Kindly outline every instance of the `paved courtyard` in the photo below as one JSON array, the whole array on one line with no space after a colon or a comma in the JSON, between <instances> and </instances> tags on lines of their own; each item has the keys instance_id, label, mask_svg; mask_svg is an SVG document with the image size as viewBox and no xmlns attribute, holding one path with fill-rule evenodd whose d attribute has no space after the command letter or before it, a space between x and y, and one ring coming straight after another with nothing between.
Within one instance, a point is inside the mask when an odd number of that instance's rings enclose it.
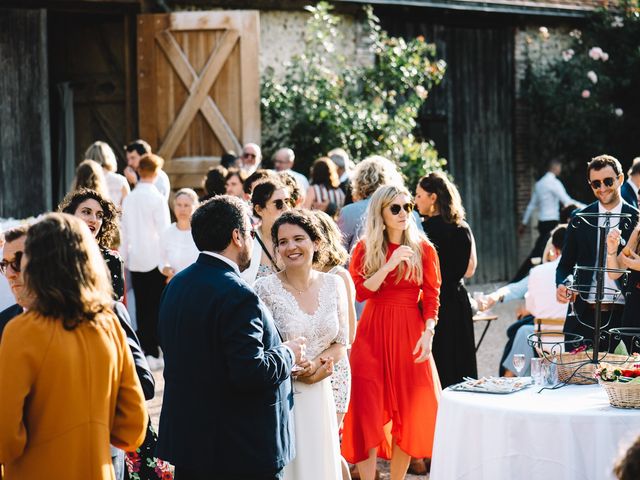
<instances>
[{"instance_id":1,"label":"paved courtyard","mask_svg":"<svg viewBox=\"0 0 640 480\"><path fill-rule=\"evenodd\" d=\"M506 339L506 329L515 319L515 310L520 302L512 302L508 304L499 304L492 310L499 318L491 324L477 354L479 376L498 375L498 364ZM161 369L153 372L156 382L156 396L148 403L149 411L153 422L157 429L159 419L164 388L164 384ZM470 292L476 291L489 292L502 284L489 284L487 285L472 285L468 288ZM384 461L379 461L379 468L382 479L386 480L390 479L388 463ZM485 326L485 322L480 322L475 325L476 344L479 339ZM407 475L407 480L415 480L429 478L422 476Z\"/></svg>"}]
</instances>

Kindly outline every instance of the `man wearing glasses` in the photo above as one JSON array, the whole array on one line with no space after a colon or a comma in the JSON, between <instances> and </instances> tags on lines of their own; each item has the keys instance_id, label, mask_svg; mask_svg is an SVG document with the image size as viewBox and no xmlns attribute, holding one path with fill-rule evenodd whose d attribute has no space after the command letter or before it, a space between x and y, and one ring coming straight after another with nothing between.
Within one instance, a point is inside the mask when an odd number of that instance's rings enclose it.
<instances>
[{"instance_id":1,"label":"man wearing glasses","mask_svg":"<svg viewBox=\"0 0 640 480\"><path fill-rule=\"evenodd\" d=\"M579 270L572 280L573 270L576 265L590 267L596 266L598 247L598 229L588 225L585 219L570 222L563 249L563 254L556 270L557 300L564 304L574 299L574 313L570 307L563 331L581 335L588 339L593 339L593 330L581 324L578 319L589 325L594 325L596 274L591 271ZM607 220L603 215L597 219L601 227L609 220L610 228L621 228L623 240L619 248L623 248L638 220L638 211L621 199L620 188L624 180L620 162L612 156L601 155L592 159L587 166L588 181L597 200L580 211L584 213L615 214L632 214L630 228L623 228L619 218L614 217ZM602 324L609 322L607 329L621 326L621 320L624 307L624 298L622 294L616 296L611 293L621 286L604 274L605 285L604 298L602 304ZM568 290L567 285L573 281L574 285L591 287L589 293L578 295ZM595 225L596 218L586 218L589 222Z\"/></svg>"},{"instance_id":2,"label":"man wearing glasses","mask_svg":"<svg viewBox=\"0 0 640 480\"><path fill-rule=\"evenodd\" d=\"M22 305L24 302L23 290L24 286L22 276L20 264L24 248L28 226L21 226L8 230L5 234L5 243L0 264L0 272L6 277L12 292L17 303L0 312L0 340L3 331L7 323L12 319L25 311Z\"/></svg>"},{"instance_id":3,"label":"man wearing glasses","mask_svg":"<svg viewBox=\"0 0 640 480\"><path fill-rule=\"evenodd\" d=\"M250 175L254 172L260 167L262 160L262 155L260 147L254 143L247 143L243 148L241 156L239 160L241 169L246 172L247 175Z\"/></svg>"}]
</instances>

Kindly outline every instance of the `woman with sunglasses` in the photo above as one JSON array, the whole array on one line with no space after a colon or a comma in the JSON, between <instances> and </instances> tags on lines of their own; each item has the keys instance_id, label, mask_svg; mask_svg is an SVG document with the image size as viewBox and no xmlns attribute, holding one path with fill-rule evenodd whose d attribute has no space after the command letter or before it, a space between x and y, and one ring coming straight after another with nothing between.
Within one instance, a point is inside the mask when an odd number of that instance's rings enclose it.
<instances>
[{"instance_id":1,"label":"woman with sunglasses","mask_svg":"<svg viewBox=\"0 0 640 480\"><path fill-rule=\"evenodd\" d=\"M124 282L123 261L118 252L112 249L114 241L119 235L118 218L118 211L114 203L96 191L84 188L70 192L58 207L58 211L76 216L86 223L99 246L103 257L108 267L115 300L122 301L124 294Z\"/></svg>"},{"instance_id":2,"label":"woman with sunglasses","mask_svg":"<svg viewBox=\"0 0 640 480\"><path fill-rule=\"evenodd\" d=\"M376 457L391 459L391 480L399 480L405 477L411 458L431 457L437 408L441 390L437 372L431 357L431 348L438 316L438 303L440 280L438 257L434 247L419 230L412 214L414 206L407 188L396 186L383 186L374 193L369 204L364 237L354 248L350 265L350 272L355 283L357 300L366 302L357 330L351 353L352 384L351 399L344 423L342 451L348 462L356 463L362 480L374 480L376 467Z\"/></svg>"},{"instance_id":3,"label":"woman with sunglasses","mask_svg":"<svg viewBox=\"0 0 640 480\"><path fill-rule=\"evenodd\" d=\"M31 226L28 232L21 267L24 283L24 300L27 311L11 320L4 331L0 350L0 464L5 464L5 480L30 480L49 478L72 480L109 480L114 478L109 444L128 451L136 450L145 437L147 415L143 394L125 334L112 310L111 288L106 268L94 239L84 222L70 215L53 212Z\"/></svg>"},{"instance_id":4,"label":"woman with sunglasses","mask_svg":"<svg viewBox=\"0 0 640 480\"><path fill-rule=\"evenodd\" d=\"M261 181L253 187L251 199L254 215L260 219L260 224L255 230L252 258L249 268L241 273L241 277L251 285L255 283L256 279L275 273L280 270L275 254L274 245L272 241L271 229L275 221L286 211L290 210L293 206L290 191L278 178L273 177Z\"/></svg>"},{"instance_id":5,"label":"woman with sunglasses","mask_svg":"<svg viewBox=\"0 0 640 480\"><path fill-rule=\"evenodd\" d=\"M420 214L424 217L423 228L428 237L434 244L438 252L442 276L442 284L440 292L440 303L438 335L434 338L433 353L443 388L462 381L464 376L477 377L473 320L473 315L467 292L464 285L464 279L469 278L474 274L477 262L474 238L469 225L464 221L465 214L460 195L456 187L443 173L434 172L420 179L416 192L416 204Z\"/></svg>"}]
</instances>

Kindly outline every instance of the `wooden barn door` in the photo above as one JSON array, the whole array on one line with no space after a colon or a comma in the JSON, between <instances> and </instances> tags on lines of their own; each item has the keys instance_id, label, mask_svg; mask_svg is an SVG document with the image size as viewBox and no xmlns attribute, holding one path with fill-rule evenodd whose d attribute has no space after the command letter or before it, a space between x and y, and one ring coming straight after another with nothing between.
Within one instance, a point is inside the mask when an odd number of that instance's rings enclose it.
<instances>
[{"instance_id":1,"label":"wooden barn door","mask_svg":"<svg viewBox=\"0 0 640 480\"><path fill-rule=\"evenodd\" d=\"M47 16L45 10L0 9L0 63L2 67L0 78L0 217L10 217L21 218L39 214L52 208L51 167L47 54Z\"/></svg>"},{"instance_id":2,"label":"wooden barn door","mask_svg":"<svg viewBox=\"0 0 640 480\"><path fill-rule=\"evenodd\" d=\"M173 188L200 187L202 178L210 166L215 165L224 151L233 150L238 154L244 142L260 142L260 108L258 59L259 43L259 17L256 11L222 11L218 12L192 12L138 16L138 43L137 48L139 133L166 162L164 169L170 176Z\"/></svg>"}]
</instances>

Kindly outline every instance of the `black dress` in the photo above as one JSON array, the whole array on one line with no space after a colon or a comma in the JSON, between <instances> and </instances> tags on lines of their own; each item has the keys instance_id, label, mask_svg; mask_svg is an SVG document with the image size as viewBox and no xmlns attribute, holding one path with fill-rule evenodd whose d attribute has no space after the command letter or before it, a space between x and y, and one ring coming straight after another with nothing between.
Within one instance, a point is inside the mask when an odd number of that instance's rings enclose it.
<instances>
[{"instance_id":1,"label":"black dress","mask_svg":"<svg viewBox=\"0 0 640 480\"><path fill-rule=\"evenodd\" d=\"M622 325L625 327L632 327L636 328L640 327L640 271L630 270L625 291L625 305L622 320Z\"/></svg>"},{"instance_id":2,"label":"black dress","mask_svg":"<svg viewBox=\"0 0 640 480\"><path fill-rule=\"evenodd\" d=\"M439 318L433 342L433 355L443 388L462 381L464 376L477 377L474 332L471 307L463 281L464 274L468 267L472 243L472 234L468 225L464 222L459 225L446 223L440 215L424 219L423 228L428 237L434 244L438 252L440 264L442 281L440 296Z\"/></svg>"},{"instance_id":3,"label":"black dress","mask_svg":"<svg viewBox=\"0 0 640 480\"><path fill-rule=\"evenodd\" d=\"M114 300L118 301L122 301L124 294L124 279L123 260L117 251L101 247L99 248L107 265L113 289L114 296Z\"/></svg>"}]
</instances>

